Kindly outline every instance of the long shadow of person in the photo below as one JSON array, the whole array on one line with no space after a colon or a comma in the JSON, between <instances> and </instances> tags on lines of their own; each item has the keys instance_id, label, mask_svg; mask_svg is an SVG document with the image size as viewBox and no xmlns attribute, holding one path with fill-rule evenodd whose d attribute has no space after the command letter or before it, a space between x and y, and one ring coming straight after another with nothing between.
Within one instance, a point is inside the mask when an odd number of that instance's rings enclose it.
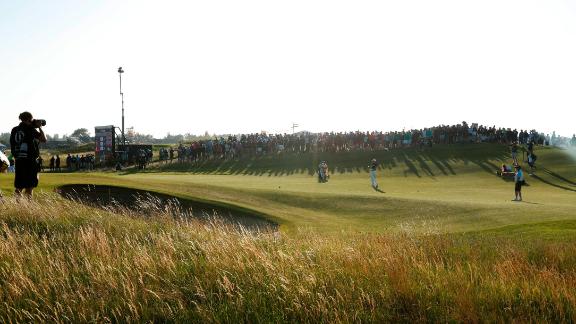
<instances>
[{"instance_id":1,"label":"long shadow of person","mask_svg":"<svg viewBox=\"0 0 576 324\"><path fill-rule=\"evenodd\" d=\"M544 172L556 178L573 186L576 186L576 181L573 181L558 174L546 168L541 168Z\"/></svg>"},{"instance_id":2,"label":"long shadow of person","mask_svg":"<svg viewBox=\"0 0 576 324\"><path fill-rule=\"evenodd\" d=\"M576 189L573 189L568 187L553 183L550 181L544 179L534 174L531 178L536 179L544 183L554 187L568 191L576 192Z\"/></svg>"}]
</instances>

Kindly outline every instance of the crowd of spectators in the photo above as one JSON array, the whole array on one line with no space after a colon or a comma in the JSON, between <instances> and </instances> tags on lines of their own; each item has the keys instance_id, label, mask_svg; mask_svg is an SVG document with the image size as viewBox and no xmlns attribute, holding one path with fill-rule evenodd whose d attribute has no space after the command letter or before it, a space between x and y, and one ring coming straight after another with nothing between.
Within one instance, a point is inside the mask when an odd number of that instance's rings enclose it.
<instances>
[{"instance_id":1,"label":"crowd of spectators","mask_svg":"<svg viewBox=\"0 0 576 324\"><path fill-rule=\"evenodd\" d=\"M475 143L484 142L508 144L515 142L524 145L530 142L543 146L547 140L545 135L533 130L519 130L514 129L480 126L476 124L468 125L465 121L457 125L442 125L430 128L387 132L378 131L366 132L357 131L353 132L329 132L319 133L301 132L293 134L272 134L260 133L222 136L211 139L193 141L189 143L182 143L177 147L162 149L160 153L160 160L167 161L190 162L208 159L233 159L274 154L296 154L312 152L343 152L389 150L413 147L424 149L436 144Z\"/></svg>"},{"instance_id":2,"label":"crowd of spectators","mask_svg":"<svg viewBox=\"0 0 576 324\"><path fill-rule=\"evenodd\" d=\"M95 156L90 154L86 155L74 155L68 154L66 158L66 165L68 171L76 171L85 170L90 171L94 169L95 165Z\"/></svg>"}]
</instances>

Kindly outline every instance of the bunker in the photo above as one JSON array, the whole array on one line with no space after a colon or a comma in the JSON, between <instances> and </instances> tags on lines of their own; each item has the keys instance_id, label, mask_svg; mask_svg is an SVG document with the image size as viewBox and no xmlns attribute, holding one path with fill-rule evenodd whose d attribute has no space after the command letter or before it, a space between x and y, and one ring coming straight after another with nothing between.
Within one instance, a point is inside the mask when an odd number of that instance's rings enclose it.
<instances>
[{"instance_id":1,"label":"bunker","mask_svg":"<svg viewBox=\"0 0 576 324\"><path fill-rule=\"evenodd\" d=\"M161 210L169 209L176 212L176 217L191 217L203 220L210 220L221 221L226 224L264 232L278 231L278 225L256 212L233 206L186 199L145 190L105 185L81 184L60 185L58 192L65 198L72 199L91 206L110 209L121 208L141 213L144 217Z\"/></svg>"}]
</instances>

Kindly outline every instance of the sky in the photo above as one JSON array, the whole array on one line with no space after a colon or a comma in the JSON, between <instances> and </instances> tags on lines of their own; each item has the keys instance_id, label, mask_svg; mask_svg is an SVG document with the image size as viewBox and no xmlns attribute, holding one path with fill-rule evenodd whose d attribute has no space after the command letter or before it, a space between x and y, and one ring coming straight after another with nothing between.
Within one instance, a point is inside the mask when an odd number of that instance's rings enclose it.
<instances>
[{"instance_id":1,"label":"sky","mask_svg":"<svg viewBox=\"0 0 576 324\"><path fill-rule=\"evenodd\" d=\"M443 0L370 1L268 0L152 1L140 0L64 1L0 0L0 133L9 131L18 124L18 113L27 110L48 122L44 132L51 134L69 134L78 128L87 128L93 135L95 126L120 125L122 116L118 67L123 66L122 87L125 103L125 128L133 127L136 132L162 137L168 134L230 134L261 132L291 132L292 123L300 125L296 130L318 131L397 130L466 122L558 133L568 137L576 132L576 1L486 0L479 1Z\"/></svg>"}]
</instances>

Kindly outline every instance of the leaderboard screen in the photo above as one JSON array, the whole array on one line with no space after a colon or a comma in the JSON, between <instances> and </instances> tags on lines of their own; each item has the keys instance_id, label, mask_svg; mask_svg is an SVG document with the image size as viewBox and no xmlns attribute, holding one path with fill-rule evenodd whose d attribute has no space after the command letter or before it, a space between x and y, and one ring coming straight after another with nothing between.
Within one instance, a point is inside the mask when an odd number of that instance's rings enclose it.
<instances>
[{"instance_id":1,"label":"leaderboard screen","mask_svg":"<svg viewBox=\"0 0 576 324\"><path fill-rule=\"evenodd\" d=\"M115 142L115 129L112 125L110 126L103 126L95 127L95 154L97 163L105 164L113 161Z\"/></svg>"}]
</instances>

